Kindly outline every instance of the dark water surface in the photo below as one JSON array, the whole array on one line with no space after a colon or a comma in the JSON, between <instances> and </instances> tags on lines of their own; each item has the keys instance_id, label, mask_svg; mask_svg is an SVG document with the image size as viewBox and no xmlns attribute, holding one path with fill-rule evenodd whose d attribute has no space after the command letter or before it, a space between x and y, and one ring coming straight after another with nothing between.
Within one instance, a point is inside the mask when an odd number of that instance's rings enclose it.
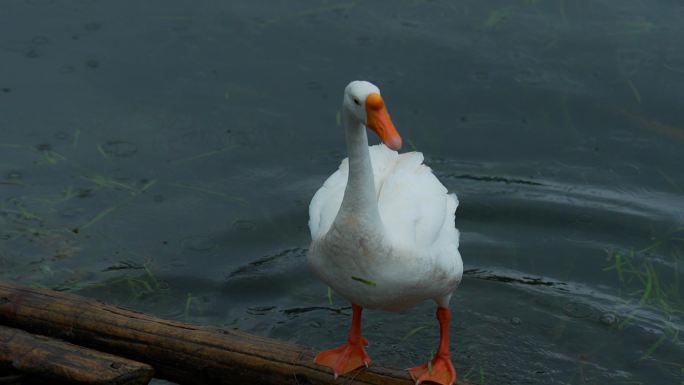
<instances>
[{"instance_id":1,"label":"dark water surface","mask_svg":"<svg viewBox=\"0 0 684 385\"><path fill-rule=\"evenodd\" d=\"M329 305L326 288L306 269L308 202L315 191L345 155L343 130L335 123L344 85L352 79L368 79L379 85L408 150L419 149L442 182L461 198L457 219L466 274L452 301L454 362L461 377L490 384L684 384L684 166L684 3L677 1L602 0L265 2L38 0L0 2L0 278L76 292L170 318L245 329L255 333L324 349L343 342L350 320L348 303L335 295ZM381 365L408 367L425 361L436 346L438 331L432 302L400 314L367 311L364 325L373 359Z\"/></svg>"}]
</instances>

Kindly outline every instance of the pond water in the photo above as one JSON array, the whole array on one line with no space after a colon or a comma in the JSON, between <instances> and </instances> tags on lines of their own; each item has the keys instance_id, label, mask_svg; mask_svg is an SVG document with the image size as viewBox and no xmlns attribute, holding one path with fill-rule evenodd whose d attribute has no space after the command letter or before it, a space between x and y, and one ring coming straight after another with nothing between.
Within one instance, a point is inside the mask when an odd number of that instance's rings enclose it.
<instances>
[{"instance_id":1,"label":"pond water","mask_svg":"<svg viewBox=\"0 0 684 385\"><path fill-rule=\"evenodd\" d=\"M684 6L681 2L536 0L231 2L50 0L19 0L0 3L0 278L75 292L173 319L230 327L323 349L343 342L350 322L350 305L317 280L306 266L308 203L314 192L346 155L343 130L335 121L345 84L356 78L378 83L407 150L421 150L438 177L461 201L456 220L466 272L453 298L452 352L460 378L490 384L684 384L684 274ZM436 346L438 331L432 302L401 313L365 312L364 329L372 358L382 366L409 367L425 361Z\"/></svg>"}]
</instances>

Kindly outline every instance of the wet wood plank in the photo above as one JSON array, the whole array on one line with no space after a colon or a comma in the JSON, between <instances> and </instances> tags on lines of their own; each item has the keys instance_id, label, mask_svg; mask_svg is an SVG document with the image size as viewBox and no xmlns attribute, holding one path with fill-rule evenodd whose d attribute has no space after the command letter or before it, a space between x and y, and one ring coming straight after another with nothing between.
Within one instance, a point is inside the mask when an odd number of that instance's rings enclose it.
<instances>
[{"instance_id":1,"label":"wet wood plank","mask_svg":"<svg viewBox=\"0 0 684 385\"><path fill-rule=\"evenodd\" d=\"M163 319L71 294L49 290L32 288L0 280L0 323L17 327L33 332L57 337L90 347L150 364L155 368L155 376L184 384L252 384L301 385L305 384L414 385L406 371L379 367L375 365L351 373L335 381L330 371L313 363L314 353L312 349L246 333L241 331L207 327Z\"/></svg>"},{"instance_id":2,"label":"wet wood plank","mask_svg":"<svg viewBox=\"0 0 684 385\"><path fill-rule=\"evenodd\" d=\"M47 337L31 334L25 331L0 325L0 366L13 368L23 373L41 377L47 380L78 384L121 385L141 385L149 382L153 374L153 369L148 365Z\"/></svg>"}]
</instances>

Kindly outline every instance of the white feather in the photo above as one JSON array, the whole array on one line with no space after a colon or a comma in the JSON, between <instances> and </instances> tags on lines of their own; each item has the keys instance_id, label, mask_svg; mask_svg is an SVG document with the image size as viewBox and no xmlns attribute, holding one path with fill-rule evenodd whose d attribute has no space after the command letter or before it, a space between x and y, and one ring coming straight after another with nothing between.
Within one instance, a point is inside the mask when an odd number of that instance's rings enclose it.
<instances>
[{"instance_id":1,"label":"white feather","mask_svg":"<svg viewBox=\"0 0 684 385\"><path fill-rule=\"evenodd\" d=\"M317 275L341 294L351 301L366 307L396 310L408 307L427 299L433 299L443 306L447 305L452 291L457 287L461 279L463 268L459 250L459 234L455 226L455 212L458 205L456 194L450 194L423 162L423 154L416 152L399 154L382 144L369 147L376 192L378 209L384 228L384 238L377 241L387 246L388 253L378 252L370 258L359 260L354 253L356 246L347 246L356 240L344 234L326 237L340 209L348 178L348 158L342 161L338 170L331 175L313 197L309 208L312 243L309 260ZM349 279L354 276L372 281L376 286L367 285Z\"/></svg>"}]
</instances>

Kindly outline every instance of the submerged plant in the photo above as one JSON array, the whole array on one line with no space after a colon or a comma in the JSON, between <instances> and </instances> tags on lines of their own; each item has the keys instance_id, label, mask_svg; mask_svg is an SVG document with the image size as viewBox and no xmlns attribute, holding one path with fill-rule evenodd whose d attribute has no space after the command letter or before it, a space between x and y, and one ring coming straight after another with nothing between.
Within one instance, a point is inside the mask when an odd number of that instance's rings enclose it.
<instances>
[{"instance_id":1,"label":"submerged plant","mask_svg":"<svg viewBox=\"0 0 684 385\"><path fill-rule=\"evenodd\" d=\"M478 384L483 385L485 385L485 373L484 368L483 366L479 366L477 370L478 380ZM463 377L465 380L469 380L472 381L472 377L474 377L473 375L476 368L477 367L473 366L467 371Z\"/></svg>"},{"instance_id":2,"label":"submerged plant","mask_svg":"<svg viewBox=\"0 0 684 385\"><path fill-rule=\"evenodd\" d=\"M640 359L646 359L650 357L668 341L675 343L680 343L679 334L680 328L679 323L684 315L684 302L681 291L681 281L679 275L679 268L682 257L682 250L678 245L682 240L684 228L675 228L663 236L654 238L652 243L639 250L608 250L608 255L612 265L605 267L603 271L615 271L620 282L623 296L631 309L620 322L616 323L617 329L621 331L633 324L638 314L646 309L657 312L662 333L658 339L644 349ZM658 264L667 264L672 275L667 274L658 268ZM658 258L654 258L655 252L659 252Z\"/></svg>"},{"instance_id":3,"label":"submerged plant","mask_svg":"<svg viewBox=\"0 0 684 385\"><path fill-rule=\"evenodd\" d=\"M152 295L159 294L169 288L167 283L158 279L153 272L151 259L140 265L128 262L118 263L114 269L110 268L105 269L105 271L120 270L143 270L142 274L135 274L126 273L120 276L106 280L102 282L84 285L84 288L112 288L116 289L122 285L128 287L130 294L130 298L135 300ZM126 268L122 267L123 265L131 266Z\"/></svg>"},{"instance_id":4,"label":"submerged plant","mask_svg":"<svg viewBox=\"0 0 684 385\"><path fill-rule=\"evenodd\" d=\"M189 318L190 310L193 300L193 298L192 293L188 292L186 298L184 311L184 315L183 317L186 322Z\"/></svg>"}]
</instances>

